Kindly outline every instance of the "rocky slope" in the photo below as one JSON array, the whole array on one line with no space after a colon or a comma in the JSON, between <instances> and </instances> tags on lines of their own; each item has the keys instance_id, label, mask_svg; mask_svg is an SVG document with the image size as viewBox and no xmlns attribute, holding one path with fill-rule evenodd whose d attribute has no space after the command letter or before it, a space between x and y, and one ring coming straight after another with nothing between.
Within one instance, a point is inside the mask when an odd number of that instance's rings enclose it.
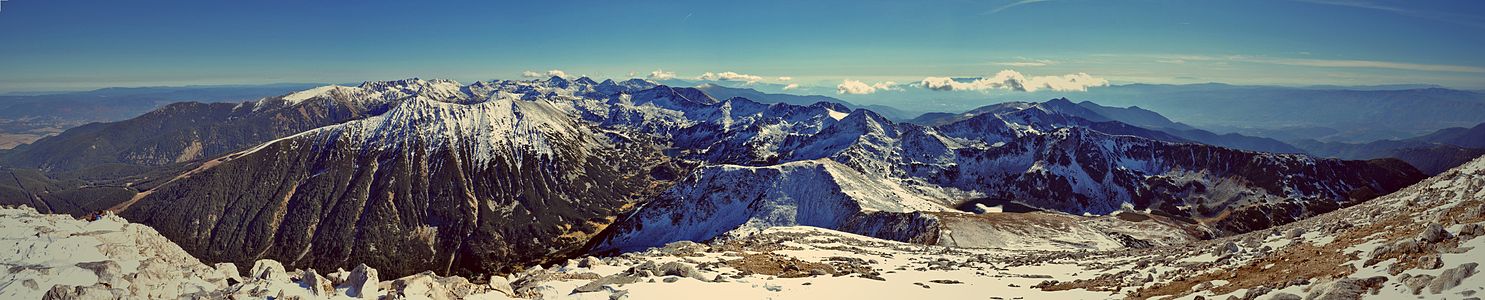
<instances>
[{"instance_id":1,"label":"rocky slope","mask_svg":"<svg viewBox=\"0 0 1485 300\"><path fill-rule=\"evenodd\" d=\"M153 296L162 297L347 299L351 298L412 299L692 299L699 293L740 298L804 299L835 298L888 299L923 296L946 299L1014 298L1149 299L1231 298L1248 299L1470 298L1485 290L1485 277L1478 276L1479 259L1485 252L1485 176L1485 157L1376 200L1268 230L1207 241L1095 251L1055 244L1045 249L977 249L902 243L812 227L772 227L750 234L697 243L684 241L608 257L583 257L473 283L464 278L420 274L379 282L376 270L360 266L351 271L321 272L302 270L288 272L274 261L257 261L245 277L230 263L209 267L191 258L149 229L109 215L91 222L58 215L43 215L27 208L0 208L0 232L6 233L1 250L25 255L4 256L0 292L12 298L74 299ZM1155 219L1119 217L1127 222L1144 223Z\"/></svg>"}]
</instances>

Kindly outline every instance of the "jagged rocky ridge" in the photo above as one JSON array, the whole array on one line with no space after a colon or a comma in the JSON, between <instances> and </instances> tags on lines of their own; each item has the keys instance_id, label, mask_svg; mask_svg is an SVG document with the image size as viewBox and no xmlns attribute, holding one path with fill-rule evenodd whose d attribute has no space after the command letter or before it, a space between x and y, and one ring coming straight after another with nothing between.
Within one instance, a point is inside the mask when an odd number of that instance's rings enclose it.
<instances>
[{"instance_id":1,"label":"jagged rocky ridge","mask_svg":"<svg viewBox=\"0 0 1485 300\"><path fill-rule=\"evenodd\" d=\"M396 276L427 270L457 274L503 273L588 250L635 249L667 240L701 240L739 229L756 230L767 226L812 225L904 241L934 243L948 230L938 217L975 204L1013 203L1073 214L1104 214L1129 209L1180 222L1198 236L1223 235L1273 226L1368 199L1421 179L1416 170L1392 161L1344 161L1240 151L1185 142L1175 137L1118 122L1096 122L1035 107L1012 109L935 127L893 123L868 110L849 111L838 104L766 105L741 98L717 100L696 89L657 86L641 80L596 82L555 77L546 80L481 82L465 86L445 81L370 82L357 87L325 87L266 100L305 103L331 98L348 103L386 103L378 114L285 137L210 160L116 207L126 218L150 225L206 260L244 263L270 257L295 267L329 269L360 261ZM354 243L392 246L351 248ZM633 237L665 237L654 242Z\"/></svg>"}]
</instances>

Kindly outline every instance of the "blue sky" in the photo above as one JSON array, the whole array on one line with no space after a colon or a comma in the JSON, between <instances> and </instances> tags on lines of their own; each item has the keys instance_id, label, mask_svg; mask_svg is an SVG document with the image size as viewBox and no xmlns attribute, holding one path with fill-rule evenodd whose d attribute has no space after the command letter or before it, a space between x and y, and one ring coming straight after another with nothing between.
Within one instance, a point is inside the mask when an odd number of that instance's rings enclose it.
<instances>
[{"instance_id":1,"label":"blue sky","mask_svg":"<svg viewBox=\"0 0 1485 300\"><path fill-rule=\"evenodd\" d=\"M720 1L716 2L602 1L157 1L9 0L0 3L0 92L79 89L125 86L299 82L352 82L413 77L476 80L520 78L525 71L563 70L568 74L618 78L646 76L659 69L688 80L709 72L753 75L758 82L835 90L847 80L893 88L912 88L927 77L979 77L1011 69L1027 77L1083 74L1112 84L1213 82L1278 85L1423 83L1485 90L1485 1L1378 1L1344 0L1167 1L1159 0L1111 1Z\"/></svg>"}]
</instances>

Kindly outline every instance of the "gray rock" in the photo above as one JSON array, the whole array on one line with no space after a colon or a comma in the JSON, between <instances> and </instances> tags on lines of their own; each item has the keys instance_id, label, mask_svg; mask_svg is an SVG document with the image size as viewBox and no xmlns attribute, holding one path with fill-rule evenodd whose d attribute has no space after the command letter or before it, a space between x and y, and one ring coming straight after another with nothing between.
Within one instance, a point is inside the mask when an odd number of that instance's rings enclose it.
<instances>
[{"instance_id":1,"label":"gray rock","mask_svg":"<svg viewBox=\"0 0 1485 300\"><path fill-rule=\"evenodd\" d=\"M610 294L609 299L611 300L615 300L628 299L628 291L626 290L617 290Z\"/></svg>"},{"instance_id":2,"label":"gray rock","mask_svg":"<svg viewBox=\"0 0 1485 300\"><path fill-rule=\"evenodd\" d=\"M1233 242L1230 241L1214 249L1212 255L1220 257L1238 253L1241 249Z\"/></svg>"},{"instance_id":3,"label":"gray rock","mask_svg":"<svg viewBox=\"0 0 1485 300\"><path fill-rule=\"evenodd\" d=\"M662 281L666 283L673 283L677 281L679 281L680 277L676 277L670 276L669 277L665 277Z\"/></svg>"},{"instance_id":4,"label":"gray rock","mask_svg":"<svg viewBox=\"0 0 1485 300\"><path fill-rule=\"evenodd\" d=\"M1288 232L1286 236L1287 238L1292 239L1296 239L1301 237L1305 232L1306 231L1302 228L1294 228Z\"/></svg>"},{"instance_id":5,"label":"gray rock","mask_svg":"<svg viewBox=\"0 0 1485 300\"><path fill-rule=\"evenodd\" d=\"M1473 275L1479 263L1466 263L1444 271L1428 285L1429 291L1433 294L1438 294L1444 291L1455 287L1459 285L1461 281Z\"/></svg>"},{"instance_id":6,"label":"gray rock","mask_svg":"<svg viewBox=\"0 0 1485 300\"><path fill-rule=\"evenodd\" d=\"M667 262L667 263L660 265L656 270L659 275L676 276L693 278L698 280L705 281L706 279L701 276L701 275L693 266L678 262Z\"/></svg>"},{"instance_id":7,"label":"gray rock","mask_svg":"<svg viewBox=\"0 0 1485 300\"><path fill-rule=\"evenodd\" d=\"M1242 299L1256 299L1260 296L1270 293L1272 290L1272 288L1265 286L1259 286L1248 290L1243 295Z\"/></svg>"},{"instance_id":8,"label":"gray rock","mask_svg":"<svg viewBox=\"0 0 1485 300\"><path fill-rule=\"evenodd\" d=\"M1440 268L1443 266L1443 262L1439 256L1435 254L1431 254L1420 257L1418 263L1418 268L1431 270Z\"/></svg>"},{"instance_id":9,"label":"gray rock","mask_svg":"<svg viewBox=\"0 0 1485 300\"><path fill-rule=\"evenodd\" d=\"M104 300L121 299L121 291L108 288L100 284L86 287L80 286L76 287L64 285L55 285L43 295L42 300Z\"/></svg>"},{"instance_id":10,"label":"gray rock","mask_svg":"<svg viewBox=\"0 0 1485 300\"><path fill-rule=\"evenodd\" d=\"M1407 287L1412 294L1417 295L1421 293L1423 289L1429 285L1435 277L1431 275L1417 275L1409 276L1402 280L1405 287Z\"/></svg>"},{"instance_id":11,"label":"gray rock","mask_svg":"<svg viewBox=\"0 0 1485 300\"><path fill-rule=\"evenodd\" d=\"M1437 223L1430 223L1420 235L1419 234L1418 240L1430 243L1436 243L1442 241L1451 237L1451 236L1442 226Z\"/></svg>"},{"instance_id":12,"label":"gray rock","mask_svg":"<svg viewBox=\"0 0 1485 300\"><path fill-rule=\"evenodd\" d=\"M617 285L637 283L641 281L641 277L633 275L623 274L609 276L600 278L582 286L580 286L574 289L573 293L583 293L601 291L605 286L612 285Z\"/></svg>"},{"instance_id":13,"label":"gray rock","mask_svg":"<svg viewBox=\"0 0 1485 300\"><path fill-rule=\"evenodd\" d=\"M76 266L80 268L92 271L98 278L98 282L106 284L109 286L118 287L124 286L125 280L120 266L114 261L110 260L106 261L77 263Z\"/></svg>"},{"instance_id":14,"label":"gray rock","mask_svg":"<svg viewBox=\"0 0 1485 300\"><path fill-rule=\"evenodd\" d=\"M602 261L594 257L588 256L579 261L578 267L587 268L592 268L598 266L605 265Z\"/></svg>"},{"instance_id":15,"label":"gray rock","mask_svg":"<svg viewBox=\"0 0 1485 300\"><path fill-rule=\"evenodd\" d=\"M1322 290L1313 291L1311 295L1316 297L1311 298L1322 300L1344 300L1359 299L1365 294L1369 294L1378 289L1389 279L1383 276L1375 276L1363 279L1346 278L1333 282L1327 286Z\"/></svg>"},{"instance_id":16,"label":"gray rock","mask_svg":"<svg viewBox=\"0 0 1485 300\"><path fill-rule=\"evenodd\" d=\"M1269 300L1302 300L1303 298L1297 295L1286 293L1281 292L1273 295Z\"/></svg>"},{"instance_id":17,"label":"gray rock","mask_svg":"<svg viewBox=\"0 0 1485 300\"><path fill-rule=\"evenodd\" d=\"M1466 241L1485 234L1485 225L1481 225L1480 223L1475 223L1473 224L1465 225L1457 234L1461 241Z\"/></svg>"},{"instance_id":18,"label":"gray rock","mask_svg":"<svg viewBox=\"0 0 1485 300\"><path fill-rule=\"evenodd\" d=\"M347 288L346 293L347 296L359 298L373 298L380 291L378 271L364 264L358 264L350 273L347 277L345 284Z\"/></svg>"}]
</instances>

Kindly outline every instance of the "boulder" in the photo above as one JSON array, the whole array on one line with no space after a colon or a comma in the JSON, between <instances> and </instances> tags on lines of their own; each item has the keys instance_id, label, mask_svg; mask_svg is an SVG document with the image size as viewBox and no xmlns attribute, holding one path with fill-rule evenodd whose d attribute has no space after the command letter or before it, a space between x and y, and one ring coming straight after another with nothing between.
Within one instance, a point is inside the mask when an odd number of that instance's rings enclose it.
<instances>
[{"instance_id":1,"label":"boulder","mask_svg":"<svg viewBox=\"0 0 1485 300\"><path fill-rule=\"evenodd\" d=\"M1461 241L1466 241L1485 234L1485 226L1483 226L1479 223L1472 224L1468 224L1461 228L1457 235Z\"/></svg>"},{"instance_id":2,"label":"boulder","mask_svg":"<svg viewBox=\"0 0 1485 300\"><path fill-rule=\"evenodd\" d=\"M1402 281L1412 294L1417 295L1421 293L1423 289L1429 285L1435 278L1434 276L1425 274L1423 275L1416 275L1403 277Z\"/></svg>"},{"instance_id":3,"label":"boulder","mask_svg":"<svg viewBox=\"0 0 1485 300\"><path fill-rule=\"evenodd\" d=\"M376 270L364 264L360 264L347 275L345 283L346 291L346 295L352 297L367 299L375 298L380 291L378 274Z\"/></svg>"},{"instance_id":4,"label":"boulder","mask_svg":"<svg viewBox=\"0 0 1485 300\"><path fill-rule=\"evenodd\" d=\"M1418 240L1430 243L1436 243L1442 241L1451 237L1451 236L1442 226L1437 223L1430 223L1419 235Z\"/></svg>"},{"instance_id":5,"label":"boulder","mask_svg":"<svg viewBox=\"0 0 1485 300\"><path fill-rule=\"evenodd\" d=\"M1281 292L1276 294L1268 299L1273 300L1302 300L1303 298L1297 295L1286 293Z\"/></svg>"},{"instance_id":6,"label":"boulder","mask_svg":"<svg viewBox=\"0 0 1485 300\"><path fill-rule=\"evenodd\" d=\"M641 281L641 277L635 275L623 274L614 275L600 278L582 286L580 286L573 290L573 293L583 293L594 292L603 290L605 286L614 285L618 285L636 283Z\"/></svg>"},{"instance_id":7,"label":"boulder","mask_svg":"<svg viewBox=\"0 0 1485 300\"><path fill-rule=\"evenodd\" d=\"M1220 257L1235 254L1240 252L1240 248L1233 242L1229 241L1218 247L1214 249L1212 255Z\"/></svg>"},{"instance_id":8,"label":"boulder","mask_svg":"<svg viewBox=\"0 0 1485 300\"><path fill-rule=\"evenodd\" d=\"M460 299L444 286L438 283L437 279L429 272L412 275L394 280L391 284L391 292L396 299L420 299L447 300Z\"/></svg>"},{"instance_id":9,"label":"boulder","mask_svg":"<svg viewBox=\"0 0 1485 300\"><path fill-rule=\"evenodd\" d=\"M1381 287L1389 278L1382 276L1375 276L1363 279L1346 278L1335 281L1321 289L1313 291L1309 298L1323 300L1340 300L1361 299L1363 295L1372 293Z\"/></svg>"},{"instance_id":10,"label":"boulder","mask_svg":"<svg viewBox=\"0 0 1485 300\"><path fill-rule=\"evenodd\" d=\"M678 262L668 262L658 266L656 271L659 275L685 277L692 278L702 281L707 281L694 266Z\"/></svg>"},{"instance_id":11,"label":"boulder","mask_svg":"<svg viewBox=\"0 0 1485 300\"><path fill-rule=\"evenodd\" d=\"M305 270L301 272L301 284L309 290L310 294L314 296L327 297L334 295L336 290L330 280L320 275L312 268Z\"/></svg>"},{"instance_id":12,"label":"boulder","mask_svg":"<svg viewBox=\"0 0 1485 300\"><path fill-rule=\"evenodd\" d=\"M267 259L263 259L255 262L250 274L251 277L255 279L270 280L288 280L289 278L282 264L276 261Z\"/></svg>"},{"instance_id":13,"label":"boulder","mask_svg":"<svg viewBox=\"0 0 1485 300\"><path fill-rule=\"evenodd\" d=\"M91 286L81 286L55 285L42 296L42 300L104 300L121 299L121 290L111 289L100 284Z\"/></svg>"},{"instance_id":14,"label":"boulder","mask_svg":"<svg viewBox=\"0 0 1485 300\"><path fill-rule=\"evenodd\" d=\"M213 265L213 269L215 270L228 280L229 284L228 285L234 284L236 282L242 282L243 279L239 270L233 263L217 263Z\"/></svg>"},{"instance_id":15,"label":"boulder","mask_svg":"<svg viewBox=\"0 0 1485 300\"><path fill-rule=\"evenodd\" d=\"M91 271L97 276L98 282L113 287L122 287L127 285L121 267L114 261L109 260L105 261L76 263L77 267Z\"/></svg>"},{"instance_id":16,"label":"boulder","mask_svg":"<svg viewBox=\"0 0 1485 300\"><path fill-rule=\"evenodd\" d=\"M1439 256L1435 254L1430 254L1418 258L1418 263L1417 267L1423 269L1431 270L1440 268L1443 266L1443 262Z\"/></svg>"},{"instance_id":17,"label":"boulder","mask_svg":"<svg viewBox=\"0 0 1485 300\"><path fill-rule=\"evenodd\" d=\"M491 290L497 291L502 293L507 296L514 297L515 293L511 283L507 278L499 276L491 276L487 285Z\"/></svg>"},{"instance_id":18,"label":"boulder","mask_svg":"<svg viewBox=\"0 0 1485 300\"><path fill-rule=\"evenodd\" d=\"M1459 285L1461 281L1473 275L1479 263L1468 263L1462 264L1454 268L1443 271L1439 276L1431 281L1428 285L1430 293L1434 294L1438 294L1444 291L1455 287Z\"/></svg>"},{"instance_id":19,"label":"boulder","mask_svg":"<svg viewBox=\"0 0 1485 300\"><path fill-rule=\"evenodd\" d=\"M605 265L602 261L594 257L588 256L580 260L577 267L586 268L592 268L598 266Z\"/></svg>"}]
</instances>

